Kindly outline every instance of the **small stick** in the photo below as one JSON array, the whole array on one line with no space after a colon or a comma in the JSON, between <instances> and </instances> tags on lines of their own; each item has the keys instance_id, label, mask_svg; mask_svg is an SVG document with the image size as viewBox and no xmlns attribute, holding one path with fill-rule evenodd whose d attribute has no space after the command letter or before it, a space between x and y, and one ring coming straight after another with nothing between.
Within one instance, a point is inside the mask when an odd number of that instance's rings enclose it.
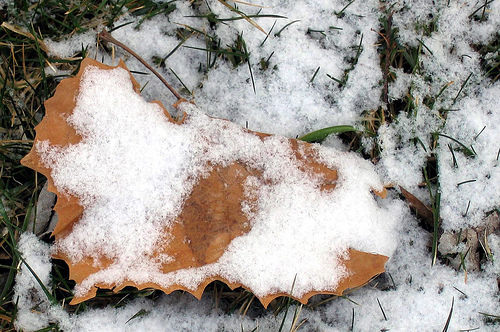
<instances>
[{"instance_id":1,"label":"small stick","mask_svg":"<svg viewBox=\"0 0 500 332\"><path fill-rule=\"evenodd\" d=\"M158 77L162 82L172 93L179 100L184 100L180 95L159 73L135 52L125 45L111 36L111 35L107 30L103 29L98 35L101 39L114 44L122 48L133 56Z\"/></svg>"}]
</instances>

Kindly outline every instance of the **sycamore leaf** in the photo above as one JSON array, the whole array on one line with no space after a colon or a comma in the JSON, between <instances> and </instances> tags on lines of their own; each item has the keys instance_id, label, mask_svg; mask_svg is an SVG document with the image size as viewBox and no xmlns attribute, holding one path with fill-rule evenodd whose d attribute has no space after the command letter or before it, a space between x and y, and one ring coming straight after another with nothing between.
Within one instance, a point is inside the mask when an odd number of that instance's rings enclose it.
<instances>
[{"instance_id":1,"label":"sycamore leaf","mask_svg":"<svg viewBox=\"0 0 500 332\"><path fill-rule=\"evenodd\" d=\"M342 294L345 290L363 285L383 271L387 256L353 249L347 240L365 219L376 218L369 208L351 206L343 197L352 193L348 188L354 188L359 204L377 208L371 190L376 184L359 185L362 181L344 180L339 187L339 173L328 160L337 157L310 143L245 130L225 120L209 118L190 103L183 102L175 106L186 115L181 121L175 121L159 102L146 103L139 94L139 86L121 61L117 68L86 58L76 77L62 80L53 97L45 103L46 115L36 129L37 135L31 151L21 163L43 174L48 178L48 189L58 195L55 210L60 218L54 231L55 243L54 257L65 260L70 270L70 278L77 282L72 305L94 297L98 288L118 290L128 286L160 289L167 293L182 289L199 298L208 284L218 279L232 288L243 287L253 291L265 307L278 296L291 296L304 304L315 294ZM128 112L135 104L145 108L134 113L138 117L156 113L144 128ZM374 230L367 229L368 237L384 227L372 221ZM114 76L121 77L116 84L129 92L114 90ZM115 122L127 123L128 129L113 129ZM346 155L356 167L365 165ZM290 286L296 277L297 281L291 295ZM386 221L381 213L376 219ZM92 133L101 130L99 137ZM335 210L338 204L344 210Z\"/></svg>"}]
</instances>

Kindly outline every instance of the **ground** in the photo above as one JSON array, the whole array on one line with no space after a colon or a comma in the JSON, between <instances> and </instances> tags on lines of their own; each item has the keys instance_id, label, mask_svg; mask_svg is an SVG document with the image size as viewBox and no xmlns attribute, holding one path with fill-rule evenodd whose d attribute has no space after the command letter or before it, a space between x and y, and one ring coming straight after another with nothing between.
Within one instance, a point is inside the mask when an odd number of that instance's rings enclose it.
<instances>
[{"instance_id":1,"label":"ground","mask_svg":"<svg viewBox=\"0 0 500 332\"><path fill-rule=\"evenodd\" d=\"M103 1L0 1L0 69L1 123L0 127L2 244L0 315L4 329L35 330L146 330L157 329L185 331L211 330L396 331L421 330L443 331L498 330L500 232L498 219L500 195L499 146L500 44L500 5L498 1L454 1L435 3L424 1L274 1L245 3L228 1L178 1L166 2L143 0ZM34 126L40 122L45 112L43 102L52 96L61 79L75 74L83 57L90 57L111 65L123 59L140 84L144 98L172 105L176 100L157 78L126 51L96 38L103 27L153 66L185 98L193 101L209 116L226 119L251 130L294 138L325 128L350 125L353 130L340 133L334 130L320 145L325 149L347 151L369 161L372 169L389 189L388 199L377 201L380 209L402 205L397 223L389 228L396 245L386 266L386 272L362 288L350 291L342 297L316 296L303 306L285 297L273 302L266 311L249 292L239 289L231 292L221 283L210 284L201 301L179 291L167 296L157 291L127 289L117 294L103 291L98 298L78 306L68 306L75 285L68 277L67 267L60 260L50 260L52 241L45 222L52 218L53 197L44 190L45 178L19 164L19 160L30 150L35 137ZM373 235L372 241L386 241L388 233Z\"/></svg>"}]
</instances>

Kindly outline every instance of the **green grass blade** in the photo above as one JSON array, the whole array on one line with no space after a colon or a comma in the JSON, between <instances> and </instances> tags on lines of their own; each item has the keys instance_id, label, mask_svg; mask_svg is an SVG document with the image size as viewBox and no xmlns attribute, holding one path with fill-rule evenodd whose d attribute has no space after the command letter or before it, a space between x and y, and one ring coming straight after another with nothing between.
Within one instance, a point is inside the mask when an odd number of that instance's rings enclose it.
<instances>
[{"instance_id":1,"label":"green grass blade","mask_svg":"<svg viewBox=\"0 0 500 332\"><path fill-rule=\"evenodd\" d=\"M439 133L435 133L435 134L449 139L460 145L463 148L464 152L467 156L472 157L476 155L476 153L471 149L466 146L462 143L456 139L452 137L445 134Z\"/></svg>"},{"instance_id":2,"label":"green grass blade","mask_svg":"<svg viewBox=\"0 0 500 332\"><path fill-rule=\"evenodd\" d=\"M18 253L19 258L28 269L36 280L49 300L53 305L57 305L58 302L56 298L51 294L47 288L43 283L36 273L21 255L22 254Z\"/></svg>"},{"instance_id":3,"label":"green grass blade","mask_svg":"<svg viewBox=\"0 0 500 332\"><path fill-rule=\"evenodd\" d=\"M290 294L288 297L285 309L285 312L279 329L278 332L282 332L287 315L292 299L292 295L296 280L297 276L295 276L293 281L291 289Z\"/></svg>"},{"instance_id":4,"label":"green grass blade","mask_svg":"<svg viewBox=\"0 0 500 332\"><path fill-rule=\"evenodd\" d=\"M442 332L447 332L448 330L452 315L454 306L454 298L453 296L451 308L445 325Z\"/></svg>"},{"instance_id":5,"label":"green grass blade","mask_svg":"<svg viewBox=\"0 0 500 332\"><path fill-rule=\"evenodd\" d=\"M339 134L347 132L356 132L357 130L353 127L349 125L341 125L337 126L334 126L321 129L302 136L297 139L304 141L311 143L314 142L322 142L328 135L333 134Z\"/></svg>"}]
</instances>

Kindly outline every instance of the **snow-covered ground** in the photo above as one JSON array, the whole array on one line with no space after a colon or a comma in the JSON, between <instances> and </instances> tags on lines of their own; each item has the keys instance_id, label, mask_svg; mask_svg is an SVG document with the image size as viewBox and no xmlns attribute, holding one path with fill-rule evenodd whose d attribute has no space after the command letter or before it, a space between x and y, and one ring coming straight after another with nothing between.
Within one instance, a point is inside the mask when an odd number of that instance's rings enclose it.
<instances>
[{"instance_id":1,"label":"snow-covered ground","mask_svg":"<svg viewBox=\"0 0 500 332\"><path fill-rule=\"evenodd\" d=\"M252 130L294 138L315 130L336 125L352 125L361 129L364 112L383 108L383 74L377 49L384 10L393 11L393 28L398 28L399 44L421 47L419 69L412 73L394 68L395 80L388 85L389 100L413 97L414 108L411 114L402 110L391 123L382 124L376 137L362 142L367 150L376 143L381 147L380 159L373 169L385 184L401 185L429 204L427 189L418 188L424 181L422 170L432 150L436 152L440 187L442 228L448 234L478 230L480 246L487 247L492 254L479 265L458 270L441 262L431 267L430 243L432 235L421 227L408 208L394 208L403 205L396 190L391 191L387 200L377 201L378 207L351 205L375 215L380 210L397 212L398 219L367 241L382 242L377 248L387 254L393 252L386 268L389 280L387 287L369 286L350 292L348 300L339 298L312 309L303 307L299 318L308 320L299 330L310 331L406 331L443 331L451 311L448 331L494 331L499 329L484 314L499 315L500 231L485 236L484 229L495 217L486 218L489 213L498 209L500 200L499 136L500 128L500 83L484 76L476 46L491 43L500 29L500 1L488 3L484 21L471 16L485 2L479 1L451 1L447 2L409 1L283 1L253 2L266 7L260 8L243 4L237 5L247 14L255 13L280 15L287 18L255 18L256 22L266 31L271 31L267 36L243 19L208 26L206 18L192 17L207 12L206 6L193 6L187 1L176 1L177 9L167 17L161 16L145 21L135 30L136 18L126 15L116 25L133 22L113 32L113 36L133 49L149 62L164 57L180 43L175 31L183 24L217 37L222 45L233 45L238 35L244 38L251 68L245 63L235 68L230 62L219 59L207 65L207 52L195 48L207 48L204 34L192 35L167 61L162 74L180 91L184 91L173 70L192 93L199 108L209 116L226 119ZM200 302L188 294L165 295L157 300L137 299L120 308L91 309L76 316L50 304L29 271L23 267L17 278L16 293L19 297L17 326L25 330L43 328L50 322L57 322L66 331L139 331L143 330L186 331L250 331L256 327L261 331L279 330L283 313L275 317L271 314L254 319L236 314L226 315L214 308L214 302L207 293ZM70 57L88 44L90 56L109 64L117 61L96 47L97 29L61 42L45 41L55 56ZM50 247L28 234L22 236L18 247L43 283L50 283ZM176 101L153 75L134 75L144 88L142 94L146 100L159 100L168 106ZM210 9L221 18L238 16L218 1L209 1ZM117 49L116 53L132 71L146 72L138 61ZM456 243L443 240L450 252L465 255L473 241ZM332 151L346 149L337 138L329 137L322 145ZM348 69L348 78L341 87L332 77L341 79ZM431 108L423 100L440 95ZM473 156L467 155L456 141L473 151ZM362 48L353 69L350 62L357 54L360 44ZM433 146L432 133L440 133L437 146ZM435 31L428 33L421 27L435 24ZM284 330L289 330L293 314L289 313ZM129 321L138 312L146 313Z\"/></svg>"}]
</instances>

